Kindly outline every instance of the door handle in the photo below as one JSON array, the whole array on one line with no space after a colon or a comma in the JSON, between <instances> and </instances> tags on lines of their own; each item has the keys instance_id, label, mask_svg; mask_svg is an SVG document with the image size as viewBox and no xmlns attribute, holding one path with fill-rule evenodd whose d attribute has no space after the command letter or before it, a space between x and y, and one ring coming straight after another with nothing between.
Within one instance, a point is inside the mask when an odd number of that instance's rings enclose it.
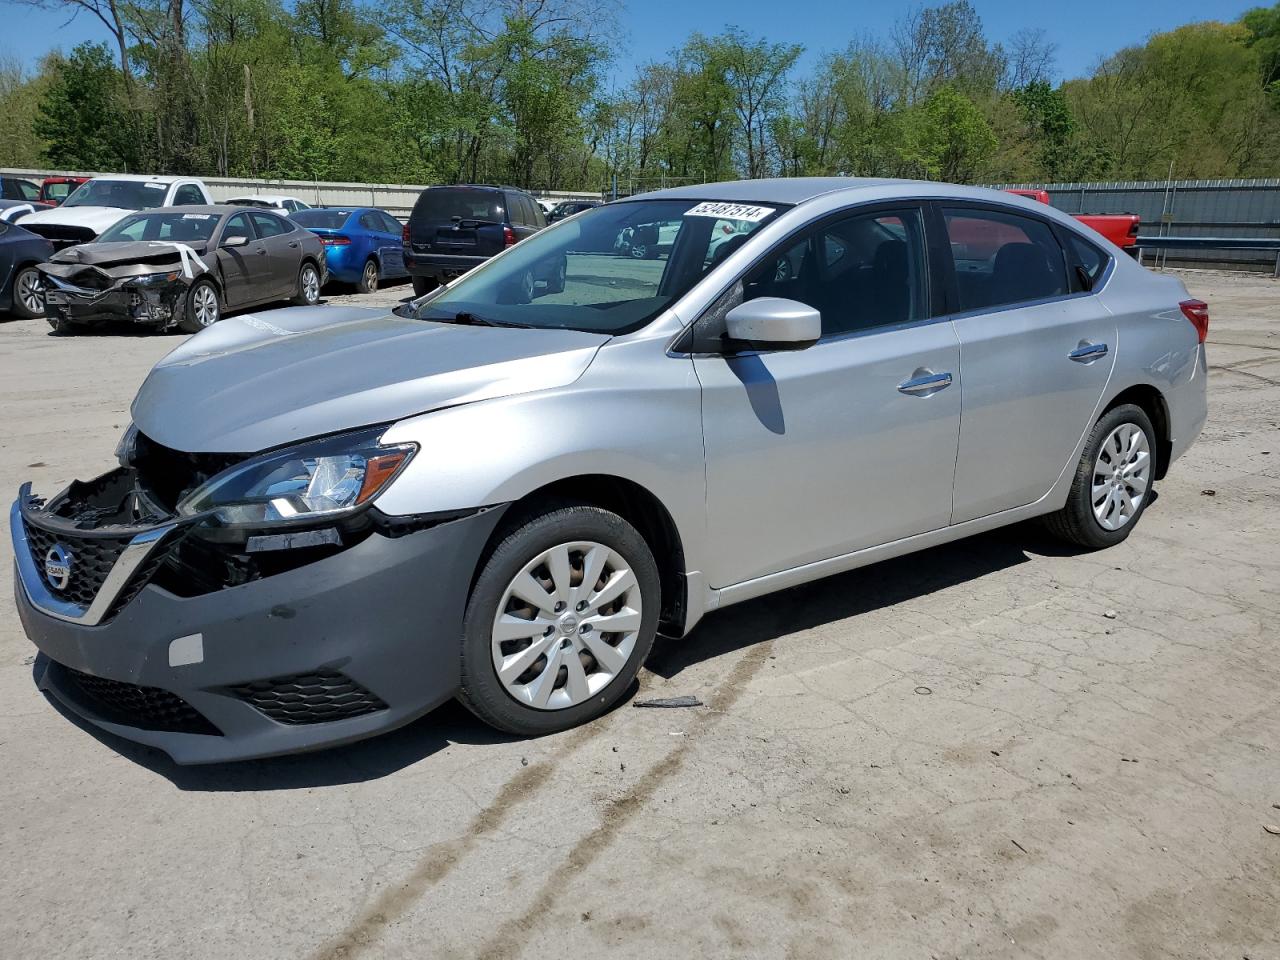
<instances>
[{"instance_id":1,"label":"door handle","mask_svg":"<svg viewBox=\"0 0 1280 960\"><path fill-rule=\"evenodd\" d=\"M904 394L915 396L929 396L951 385L953 378L951 372L934 373L923 368L916 370L911 378L898 385L897 390Z\"/></svg>"},{"instance_id":2,"label":"door handle","mask_svg":"<svg viewBox=\"0 0 1280 960\"><path fill-rule=\"evenodd\" d=\"M289 247L294 248L298 248L299 244L298 242L294 241L290 241L288 244Z\"/></svg>"},{"instance_id":3,"label":"door handle","mask_svg":"<svg viewBox=\"0 0 1280 960\"><path fill-rule=\"evenodd\" d=\"M1081 341L1077 348L1071 351L1067 356L1073 361L1087 364L1103 357L1108 353L1108 346L1104 343L1094 343L1087 341Z\"/></svg>"},{"instance_id":4,"label":"door handle","mask_svg":"<svg viewBox=\"0 0 1280 960\"><path fill-rule=\"evenodd\" d=\"M254 252L258 255L262 255L265 256L267 253L266 249L260 247Z\"/></svg>"}]
</instances>

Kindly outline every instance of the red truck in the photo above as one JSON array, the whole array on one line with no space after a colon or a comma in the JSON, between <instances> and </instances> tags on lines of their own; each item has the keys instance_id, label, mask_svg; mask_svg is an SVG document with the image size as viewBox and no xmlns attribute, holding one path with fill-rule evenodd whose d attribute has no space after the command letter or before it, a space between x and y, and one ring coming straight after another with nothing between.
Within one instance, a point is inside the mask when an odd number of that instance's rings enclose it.
<instances>
[{"instance_id":1,"label":"red truck","mask_svg":"<svg viewBox=\"0 0 1280 960\"><path fill-rule=\"evenodd\" d=\"M1135 214L1074 214L1074 218L1093 229L1132 256L1136 255L1136 239L1139 233L1140 217ZM1039 189L1011 189L1006 192L1048 204L1050 200L1048 191Z\"/></svg>"},{"instance_id":2,"label":"red truck","mask_svg":"<svg viewBox=\"0 0 1280 960\"><path fill-rule=\"evenodd\" d=\"M86 177L64 176L45 177L40 189L40 201L56 206L60 205L67 196L90 178Z\"/></svg>"}]
</instances>

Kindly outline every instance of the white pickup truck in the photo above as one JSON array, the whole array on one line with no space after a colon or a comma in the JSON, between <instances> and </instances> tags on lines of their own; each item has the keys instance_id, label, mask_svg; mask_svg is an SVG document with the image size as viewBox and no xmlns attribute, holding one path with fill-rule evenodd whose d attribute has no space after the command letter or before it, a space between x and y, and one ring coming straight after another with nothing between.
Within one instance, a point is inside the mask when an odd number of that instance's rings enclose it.
<instances>
[{"instance_id":1,"label":"white pickup truck","mask_svg":"<svg viewBox=\"0 0 1280 960\"><path fill-rule=\"evenodd\" d=\"M93 241L98 235L128 214L141 210L166 206L205 205L214 203L205 184L198 179L179 177L127 175L113 175L90 179L77 188L61 205L53 209L28 215L23 218L23 227L46 238L58 248Z\"/></svg>"}]
</instances>

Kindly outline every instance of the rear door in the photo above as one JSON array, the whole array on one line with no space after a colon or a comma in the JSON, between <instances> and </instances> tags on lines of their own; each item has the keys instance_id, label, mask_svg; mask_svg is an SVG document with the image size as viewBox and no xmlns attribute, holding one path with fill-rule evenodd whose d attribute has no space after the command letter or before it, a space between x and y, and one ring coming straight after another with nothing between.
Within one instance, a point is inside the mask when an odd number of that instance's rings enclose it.
<instances>
[{"instance_id":1,"label":"rear door","mask_svg":"<svg viewBox=\"0 0 1280 960\"><path fill-rule=\"evenodd\" d=\"M250 216L265 255L266 266L262 281L263 296L284 297L293 295L297 288L302 252L298 238L294 235L294 225L283 217L275 214L251 211Z\"/></svg>"},{"instance_id":2,"label":"rear door","mask_svg":"<svg viewBox=\"0 0 1280 960\"><path fill-rule=\"evenodd\" d=\"M936 212L949 241L950 292L964 378L963 413L956 470L954 522L958 523L1032 503L1047 493L1068 464L1084 431L1090 428L1113 366L1117 332L1115 319L1091 292L1073 290L1063 249L1050 222L1005 208L978 204L938 203Z\"/></svg>"},{"instance_id":3,"label":"rear door","mask_svg":"<svg viewBox=\"0 0 1280 960\"><path fill-rule=\"evenodd\" d=\"M409 222L414 254L470 257L489 257L501 252L505 248L504 229L506 213L503 191L491 188L451 187L430 187L420 195Z\"/></svg>"}]
</instances>

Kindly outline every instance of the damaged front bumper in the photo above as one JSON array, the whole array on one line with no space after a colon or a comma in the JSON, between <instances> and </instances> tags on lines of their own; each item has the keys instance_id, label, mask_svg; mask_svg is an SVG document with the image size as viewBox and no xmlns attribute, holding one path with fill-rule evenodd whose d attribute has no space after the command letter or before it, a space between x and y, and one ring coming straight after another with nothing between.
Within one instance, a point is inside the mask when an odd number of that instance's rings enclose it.
<instances>
[{"instance_id":1,"label":"damaged front bumper","mask_svg":"<svg viewBox=\"0 0 1280 960\"><path fill-rule=\"evenodd\" d=\"M114 734L164 750L180 764L236 760L321 748L363 738L408 722L453 696L458 686L461 625L471 572L503 509L410 524L370 516L321 547L285 548L254 555L205 518L159 515L131 469L121 468L89 483L76 483L45 504L25 484L9 514L16 568L15 597L24 631L40 651L35 674L40 687L78 717Z\"/></svg>"},{"instance_id":2,"label":"damaged front bumper","mask_svg":"<svg viewBox=\"0 0 1280 960\"><path fill-rule=\"evenodd\" d=\"M95 286L84 286L51 269L55 264L42 264L40 269L45 281L47 315L78 324L98 322L123 321L165 327L175 324L181 319L191 281L181 271L113 279L106 272L93 268L83 268L75 280L93 282ZM84 278L85 270L93 270L93 275Z\"/></svg>"}]
</instances>

